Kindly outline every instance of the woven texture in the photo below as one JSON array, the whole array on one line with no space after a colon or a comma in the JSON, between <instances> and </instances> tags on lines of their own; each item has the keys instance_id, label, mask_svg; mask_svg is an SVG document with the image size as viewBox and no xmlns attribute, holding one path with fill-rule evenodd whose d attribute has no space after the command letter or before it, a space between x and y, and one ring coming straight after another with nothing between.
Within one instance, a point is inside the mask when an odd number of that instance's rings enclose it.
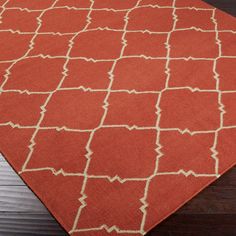
<instances>
[{"instance_id":1,"label":"woven texture","mask_svg":"<svg viewBox=\"0 0 236 236\"><path fill-rule=\"evenodd\" d=\"M34 0L0 0L0 49L0 150L18 173L33 190L67 231L73 236L82 235L102 236L107 235L142 235L177 209L236 163L236 27L236 20L199 0Z\"/></svg>"}]
</instances>

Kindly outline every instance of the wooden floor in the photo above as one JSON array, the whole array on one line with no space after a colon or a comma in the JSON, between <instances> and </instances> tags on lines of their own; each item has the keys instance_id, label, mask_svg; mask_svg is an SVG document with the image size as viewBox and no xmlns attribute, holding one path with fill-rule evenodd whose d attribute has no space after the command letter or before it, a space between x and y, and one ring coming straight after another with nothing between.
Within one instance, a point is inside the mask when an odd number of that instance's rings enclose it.
<instances>
[{"instance_id":1,"label":"wooden floor","mask_svg":"<svg viewBox=\"0 0 236 236\"><path fill-rule=\"evenodd\" d=\"M235 167L205 190L173 215L166 220L151 231L147 236L236 236L236 167ZM0 236L43 236L62 236L67 235L49 213L41 203L34 195L24 184L4 159L0 155ZM236 0L204 0L214 5L219 8L221 8L236 17Z\"/></svg>"},{"instance_id":2,"label":"wooden floor","mask_svg":"<svg viewBox=\"0 0 236 236\"><path fill-rule=\"evenodd\" d=\"M222 10L233 16L236 16L236 0L202 0L212 5L217 8Z\"/></svg>"},{"instance_id":3,"label":"wooden floor","mask_svg":"<svg viewBox=\"0 0 236 236\"><path fill-rule=\"evenodd\" d=\"M67 235L61 228L52 216L48 212L46 208L43 205L31 191L23 182L20 178L3 158L4 157L0 156L0 236L31 236L43 235L48 236L52 235L57 236Z\"/></svg>"}]
</instances>

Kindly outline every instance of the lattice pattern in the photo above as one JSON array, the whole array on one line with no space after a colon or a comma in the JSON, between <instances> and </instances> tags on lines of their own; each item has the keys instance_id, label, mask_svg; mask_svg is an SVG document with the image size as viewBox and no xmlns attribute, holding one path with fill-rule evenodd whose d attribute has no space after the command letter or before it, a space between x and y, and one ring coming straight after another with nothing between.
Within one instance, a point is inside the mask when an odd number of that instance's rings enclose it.
<instances>
[{"instance_id":1,"label":"lattice pattern","mask_svg":"<svg viewBox=\"0 0 236 236\"><path fill-rule=\"evenodd\" d=\"M236 136L236 118L235 111L236 93L235 72L230 70L230 66L236 66L236 22L233 18L200 1L192 0L86 0L82 1L62 0L28 1L9 0L1 1L0 48L1 52L0 59L0 134L3 138L0 142L0 148L18 172L34 190L71 235L144 235L147 230L166 217L204 187L218 177L236 162L233 140Z\"/></svg>"}]
</instances>

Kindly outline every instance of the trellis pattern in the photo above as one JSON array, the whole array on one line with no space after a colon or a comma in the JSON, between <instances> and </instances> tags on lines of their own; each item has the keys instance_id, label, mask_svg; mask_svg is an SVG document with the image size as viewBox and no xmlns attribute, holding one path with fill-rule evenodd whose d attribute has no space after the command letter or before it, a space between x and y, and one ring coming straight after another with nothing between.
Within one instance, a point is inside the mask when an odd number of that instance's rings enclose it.
<instances>
[{"instance_id":1,"label":"trellis pattern","mask_svg":"<svg viewBox=\"0 0 236 236\"><path fill-rule=\"evenodd\" d=\"M236 148L234 144L236 136L236 72L229 68L236 66L236 20L199 0L77 0L41 0L35 1L1 0L0 40L0 136L0 149L8 160L71 235L144 235L149 229L172 213L203 188L236 163Z\"/></svg>"}]
</instances>

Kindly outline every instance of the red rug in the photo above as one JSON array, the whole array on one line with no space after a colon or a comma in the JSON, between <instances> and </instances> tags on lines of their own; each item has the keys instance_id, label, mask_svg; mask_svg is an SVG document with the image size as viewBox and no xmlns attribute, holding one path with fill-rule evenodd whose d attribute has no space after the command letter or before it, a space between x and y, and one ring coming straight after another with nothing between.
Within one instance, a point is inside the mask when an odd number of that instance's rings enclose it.
<instances>
[{"instance_id":1,"label":"red rug","mask_svg":"<svg viewBox=\"0 0 236 236\"><path fill-rule=\"evenodd\" d=\"M172 213L236 163L236 19L199 0L36 0L1 0L0 47L0 150L15 169L62 225L72 235L142 235Z\"/></svg>"}]
</instances>

